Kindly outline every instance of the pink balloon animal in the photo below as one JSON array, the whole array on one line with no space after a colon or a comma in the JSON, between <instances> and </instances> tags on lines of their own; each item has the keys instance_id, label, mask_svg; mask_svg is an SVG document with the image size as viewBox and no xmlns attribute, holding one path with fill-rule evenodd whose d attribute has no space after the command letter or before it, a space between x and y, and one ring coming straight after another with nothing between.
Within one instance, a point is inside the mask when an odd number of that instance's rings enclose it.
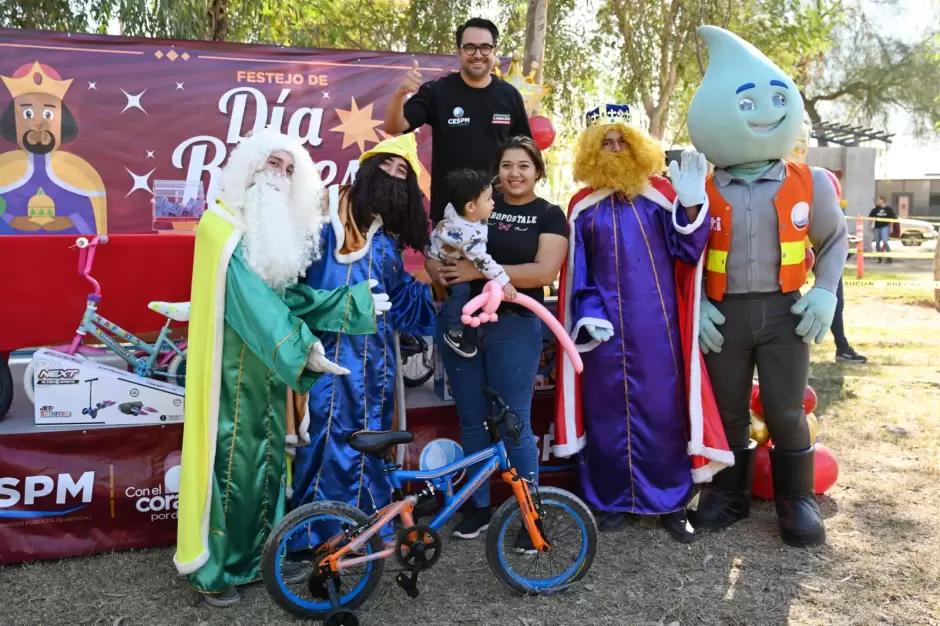
<instances>
[{"instance_id":1,"label":"pink balloon animal","mask_svg":"<svg viewBox=\"0 0 940 626\"><path fill-rule=\"evenodd\" d=\"M496 322L498 318L496 311L503 300L503 289L497 282L491 281L486 284L482 293L472 299L463 307L461 321L465 324L475 328L482 323ZM561 346L567 354L573 365L575 372L579 373L583 372L583 363L573 342L558 320L542 305L533 299L519 292L512 303L520 305L532 311L549 326ZM478 314L474 315L479 310Z\"/></svg>"}]
</instances>

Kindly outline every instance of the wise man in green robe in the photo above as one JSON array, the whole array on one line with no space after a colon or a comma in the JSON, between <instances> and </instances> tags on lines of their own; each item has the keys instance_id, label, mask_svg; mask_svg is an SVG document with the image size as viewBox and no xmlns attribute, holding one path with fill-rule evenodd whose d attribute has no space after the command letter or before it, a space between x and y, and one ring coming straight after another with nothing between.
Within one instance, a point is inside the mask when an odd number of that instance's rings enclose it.
<instances>
[{"instance_id":1,"label":"wise man in green robe","mask_svg":"<svg viewBox=\"0 0 940 626\"><path fill-rule=\"evenodd\" d=\"M245 139L235 148L222 172L218 199L207 211L197 227L190 314L181 477L178 505L177 569L213 606L229 606L240 600L236 587L259 580L261 552L269 533L285 513L285 453L289 392L304 396L322 372L343 375L350 373L326 358L321 342L309 329L359 335L375 333L375 317L389 308L388 295L372 293L369 282L332 290L314 290L297 281L300 275L319 254L319 234L326 190L312 160L300 143L267 129ZM301 578L304 573L300 565L284 564L285 578Z\"/></svg>"}]
</instances>

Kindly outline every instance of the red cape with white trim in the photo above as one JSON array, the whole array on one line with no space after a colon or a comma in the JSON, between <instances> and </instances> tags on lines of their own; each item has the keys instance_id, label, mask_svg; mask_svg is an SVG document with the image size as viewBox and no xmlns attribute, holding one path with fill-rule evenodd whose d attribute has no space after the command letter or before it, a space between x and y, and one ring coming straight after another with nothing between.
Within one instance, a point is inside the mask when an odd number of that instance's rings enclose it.
<instances>
[{"instance_id":1,"label":"red cape with white trim","mask_svg":"<svg viewBox=\"0 0 940 626\"><path fill-rule=\"evenodd\" d=\"M680 318L680 332L685 368L689 405L689 433L688 452L692 459L694 483L710 482L715 473L734 464L733 455L729 448L698 343L698 323L704 254L694 266L676 260L676 284ZM563 351L559 351L559 371L556 394L555 438L553 453L560 457L573 456L585 446L585 425L581 400L581 376L575 372L569 359ZM569 237L569 253L560 273L558 316L566 331L571 332L570 278L572 271L574 237ZM677 210L676 194L668 180L658 176L651 176L648 187L640 194L670 212ZM578 191L569 204L568 226L573 230L576 218L582 211L593 206L611 194L611 190L595 190L588 188Z\"/></svg>"}]
</instances>

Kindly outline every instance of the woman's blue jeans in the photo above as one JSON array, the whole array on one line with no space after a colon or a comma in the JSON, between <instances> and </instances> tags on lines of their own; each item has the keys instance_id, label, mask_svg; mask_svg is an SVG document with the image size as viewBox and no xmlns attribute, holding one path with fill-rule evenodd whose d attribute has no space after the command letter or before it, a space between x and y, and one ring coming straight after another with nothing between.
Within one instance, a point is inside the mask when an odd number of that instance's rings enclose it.
<instances>
[{"instance_id":1,"label":"woman's blue jeans","mask_svg":"<svg viewBox=\"0 0 940 626\"><path fill-rule=\"evenodd\" d=\"M489 435L484 427L484 421L491 413L491 405L481 390L487 385L501 396L508 406L519 418L520 437L517 442L502 432L512 465L522 477L538 480L538 450L531 426L530 415L535 379L542 349L542 321L532 313L526 312L521 314L500 314L497 322L482 324L471 332L477 333L478 352L474 358L466 359L447 349L442 349L441 353L460 421L461 439L464 455L468 456L490 445ZM491 490L487 486L478 490L471 499L476 507L489 507ZM447 329L447 320L439 318L437 344L443 346L442 335ZM475 466L469 470L471 474L480 466Z\"/></svg>"},{"instance_id":2,"label":"woman's blue jeans","mask_svg":"<svg viewBox=\"0 0 940 626\"><path fill-rule=\"evenodd\" d=\"M876 242L876 251L880 253L883 252L891 252L889 244L891 226L879 226L874 229L874 233Z\"/></svg>"}]
</instances>

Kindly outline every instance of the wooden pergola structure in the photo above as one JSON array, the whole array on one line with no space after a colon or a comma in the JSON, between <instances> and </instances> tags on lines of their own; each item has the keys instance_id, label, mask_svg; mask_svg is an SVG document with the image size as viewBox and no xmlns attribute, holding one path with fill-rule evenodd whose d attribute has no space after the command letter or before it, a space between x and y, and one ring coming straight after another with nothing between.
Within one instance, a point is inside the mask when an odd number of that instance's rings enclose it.
<instances>
[{"instance_id":1,"label":"wooden pergola structure","mask_svg":"<svg viewBox=\"0 0 940 626\"><path fill-rule=\"evenodd\" d=\"M862 142L873 141L880 141L890 145L893 135L862 126L850 126L843 124L821 122L813 124L812 137L821 142L832 143L847 147L858 147Z\"/></svg>"}]
</instances>

